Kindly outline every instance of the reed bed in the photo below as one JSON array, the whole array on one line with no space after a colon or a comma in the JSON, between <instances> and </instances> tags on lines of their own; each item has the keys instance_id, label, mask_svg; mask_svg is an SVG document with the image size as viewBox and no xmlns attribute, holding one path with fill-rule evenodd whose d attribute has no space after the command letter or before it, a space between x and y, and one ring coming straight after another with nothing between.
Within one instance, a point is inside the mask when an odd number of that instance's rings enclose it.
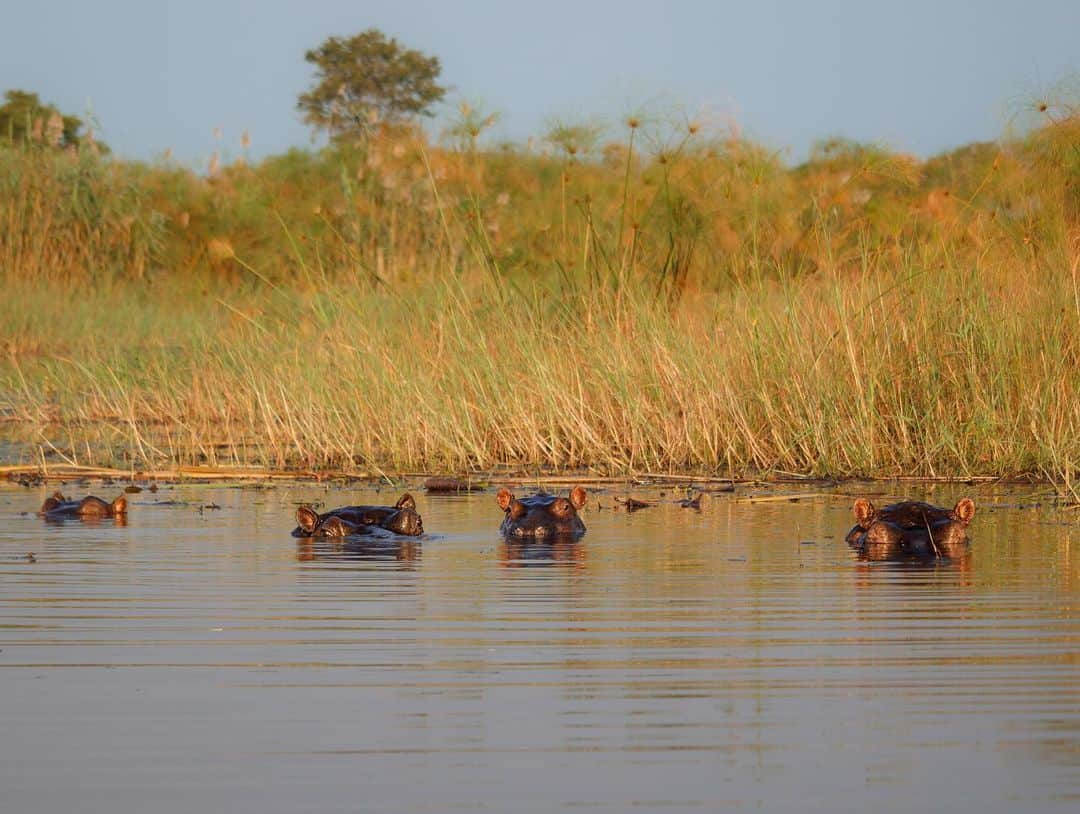
<instances>
[{"instance_id":1,"label":"reed bed","mask_svg":"<svg viewBox=\"0 0 1080 814\"><path fill-rule=\"evenodd\" d=\"M40 318L35 345L59 350L9 362L3 379L9 416L39 433L37 441L74 462L95 463L118 451L148 466L162 461L248 463L309 469L349 463L391 469L485 470L508 462L548 469L589 467L601 472L675 471L797 473L812 475L1011 475L1029 473L1070 482L1080 450L1080 330L1075 309L1062 308L1076 293L1077 277L1042 278L1014 291L990 269L936 269L932 295L912 269L893 279L872 268L856 279L817 277L686 299L674 312L637 296L554 299L539 290L500 297L483 280L471 287L455 279L434 283L422 292L366 294L350 287L300 298L279 293L241 303L206 294L200 310L84 297L77 309L48 290L18 294L26 312ZM63 326L67 337L41 335Z\"/></svg>"},{"instance_id":2,"label":"reed bed","mask_svg":"<svg viewBox=\"0 0 1080 814\"><path fill-rule=\"evenodd\" d=\"M351 153L291 155L203 179L170 166L136 166L85 157L0 153L19 170L0 209L0 254L6 296L0 308L0 412L12 454L80 465L250 465L303 470L362 468L374 472L586 469L598 474L689 471L717 475L1040 477L1074 488L1080 454L1080 201L1075 117L1060 115L1024 140L969 148L925 163L859 145L827 144L806 165L787 169L764 149L730 138L696 142L694 126L653 139L649 153L634 122L626 139L591 158L553 146L548 155L432 146L418 133L384 133ZM79 183L95 193L77 209Z\"/></svg>"}]
</instances>

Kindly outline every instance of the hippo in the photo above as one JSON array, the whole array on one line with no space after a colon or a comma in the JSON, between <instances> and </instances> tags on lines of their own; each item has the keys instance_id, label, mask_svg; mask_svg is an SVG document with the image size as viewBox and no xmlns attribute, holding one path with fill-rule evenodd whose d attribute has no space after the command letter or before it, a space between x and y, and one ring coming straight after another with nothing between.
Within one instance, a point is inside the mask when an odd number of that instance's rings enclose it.
<instances>
[{"instance_id":1,"label":"hippo","mask_svg":"<svg viewBox=\"0 0 1080 814\"><path fill-rule=\"evenodd\" d=\"M875 560L959 558L967 552L969 544L967 529L975 513L975 502L969 498L961 498L951 510L916 501L904 501L876 509L868 499L860 498L855 501L853 508L857 523L846 536L845 541L866 559Z\"/></svg>"},{"instance_id":2,"label":"hippo","mask_svg":"<svg viewBox=\"0 0 1080 814\"><path fill-rule=\"evenodd\" d=\"M298 527L291 532L294 537L344 537L356 535L371 535L378 536L386 532L409 536L420 536L423 532L423 524L414 499L410 494L406 493L392 506L346 506L319 515L311 506L301 506L296 513Z\"/></svg>"},{"instance_id":3,"label":"hippo","mask_svg":"<svg viewBox=\"0 0 1080 814\"><path fill-rule=\"evenodd\" d=\"M108 518L122 518L126 516L127 510L127 501L125 496L121 495L110 503L95 496L88 496L80 500L67 500L60 491L56 491L53 495L44 501L37 515L50 519L73 518L91 519Z\"/></svg>"},{"instance_id":4,"label":"hippo","mask_svg":"<svg viewBox=\"0 0 1080 814\"><path fill-rule=\"evenodd\" d=\"M587 492L583 487L577 486L571 490L567 498L541 493L520 499L516 499L509 489L503 488L497 493L497 503L506 514L499 530L505 537L530 538L578 537L585 532L585 525L577 513L587 501Z\"/></svg>"}]
</instances>

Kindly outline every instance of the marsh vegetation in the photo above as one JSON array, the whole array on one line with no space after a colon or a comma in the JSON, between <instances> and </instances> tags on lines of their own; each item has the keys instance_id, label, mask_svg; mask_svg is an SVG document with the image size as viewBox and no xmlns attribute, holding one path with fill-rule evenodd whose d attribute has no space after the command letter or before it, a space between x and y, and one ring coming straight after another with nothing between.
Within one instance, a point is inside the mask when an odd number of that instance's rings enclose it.
<instances>
[{"instance_id":1,"label":"marsh vegetation","mask_svg":"<svg viewBox=\"0 0 1080 814\"><path fill-rule=\"evenodd\" d=\"M143 467L171 463L251 464L292 469L481 471L502 465L548 470L584 468L603 474L682 470L728 474L1035 476L1075 489L1080 439L1080 114L1069 104L1047 103L1028 133L924 160L863 144L829 141L798 166L736 134L689 120L630 117L617 128L560 124L534 145L482 146L490 116L464 105L454 126L438 141L411 125L373 123L364 138L250 162L241 149L199 174L163 158L146 165L29 137L0 149L0 338L0 409L15 458Z\"/></svg>"}]
</instances>

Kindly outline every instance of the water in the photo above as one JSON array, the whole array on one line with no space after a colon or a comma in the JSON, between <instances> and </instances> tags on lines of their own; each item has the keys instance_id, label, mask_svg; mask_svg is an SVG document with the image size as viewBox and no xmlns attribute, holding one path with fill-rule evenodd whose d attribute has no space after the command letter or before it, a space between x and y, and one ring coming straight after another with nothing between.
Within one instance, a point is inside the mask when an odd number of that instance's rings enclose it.
<instances>
[{"instance_id":1,"label":"water","mask_svg":"<svg viewBox=\"0 0 1080 814\"><path fill-rule=\"evenodd\" d=\"M962 563L923 566L860 563L842 543L851 522L851 494L752 504L720 495L701 513L667 504L629 514L612 510L613 489L586 511L587 534L578 545L514 547L500 541L494 492L458 497L417 496L429 536L400 545L304 545L289 536L296 501L392 503L398 493L307 485L263 489L186 485L133 495L129 522L47 524L32 514L48 491L0 486L0 808L14 812L321 812L834 810L1075 811L1080 805L1080 556L1080 513L1058 510L1037 490L914 487L905 494L945 505L970 492L978 504L972 555ZM742 490L736 496L793 491L779 487ZM96 485L89 491L111 499L119 488Z\"/></svg>"}]
</instances>

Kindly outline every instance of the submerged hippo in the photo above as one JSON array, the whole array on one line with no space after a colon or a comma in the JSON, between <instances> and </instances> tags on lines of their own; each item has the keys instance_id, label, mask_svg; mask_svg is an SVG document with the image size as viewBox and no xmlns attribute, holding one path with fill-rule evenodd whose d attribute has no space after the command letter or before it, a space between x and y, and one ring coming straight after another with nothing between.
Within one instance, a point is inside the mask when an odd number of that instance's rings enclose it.
<instances>
[{"instance_id":1,"label":"submerged hippo","mask_svg":"<svg viewBox=\"0 0 1080 814\"><path fill-rule=\"evenodd\" d=\"M423 524L414 499L410 494L406 493L392 506L346 506L319 515L311 506L301 506L296 513L298 527L291 533L296 537L310 537L314 536L341 537L374 533L378 534L380 530L408 536L420 536L423 532Z\"/></svg>"},{"instance_id":2,"label":"submerged hippo","mask_svg":"<svg viewBox=\"0 0 1080 814\"><path fill-rule=\"evenodd\" d=\"M876 509L870 501L864 498L855 500L853 509L857 522L845 538L847 543L867 559L874 560L921 558L957 558L966 553L969 543L967 529L975 513L975 502L969 498L961 498L951 510L916 501L905 501Z\"/></svg>"},{"instance_id":3,"label":"submerged hippo","mask_svg":"<svg viewBox=\"0 0 1080 814\"><path fill-rule=\"evenodd\" d=\"M116 518L125 517L127 512L127 499L122 495L110 503L95 496L88 496L80 500L67 500L61 492L57 491L43 503L37 515L50 519L73 518Z\"/></svg>"},{"instance_id":4,"label":"submerged hippo","mask_svg":"<svg viewBox=\"0 0 1080 814\"><path fill-rule=\"evenodd\" d=\"M585 532L585 525L577 513L587 501L587 491L579 485L570 491L568 498L542 493L518 499L505 487L497 493L497 504L506 513L500 529L503 535L510 537L531 537L542 538L579 536Z\"/></svg>"}]
</instances>

